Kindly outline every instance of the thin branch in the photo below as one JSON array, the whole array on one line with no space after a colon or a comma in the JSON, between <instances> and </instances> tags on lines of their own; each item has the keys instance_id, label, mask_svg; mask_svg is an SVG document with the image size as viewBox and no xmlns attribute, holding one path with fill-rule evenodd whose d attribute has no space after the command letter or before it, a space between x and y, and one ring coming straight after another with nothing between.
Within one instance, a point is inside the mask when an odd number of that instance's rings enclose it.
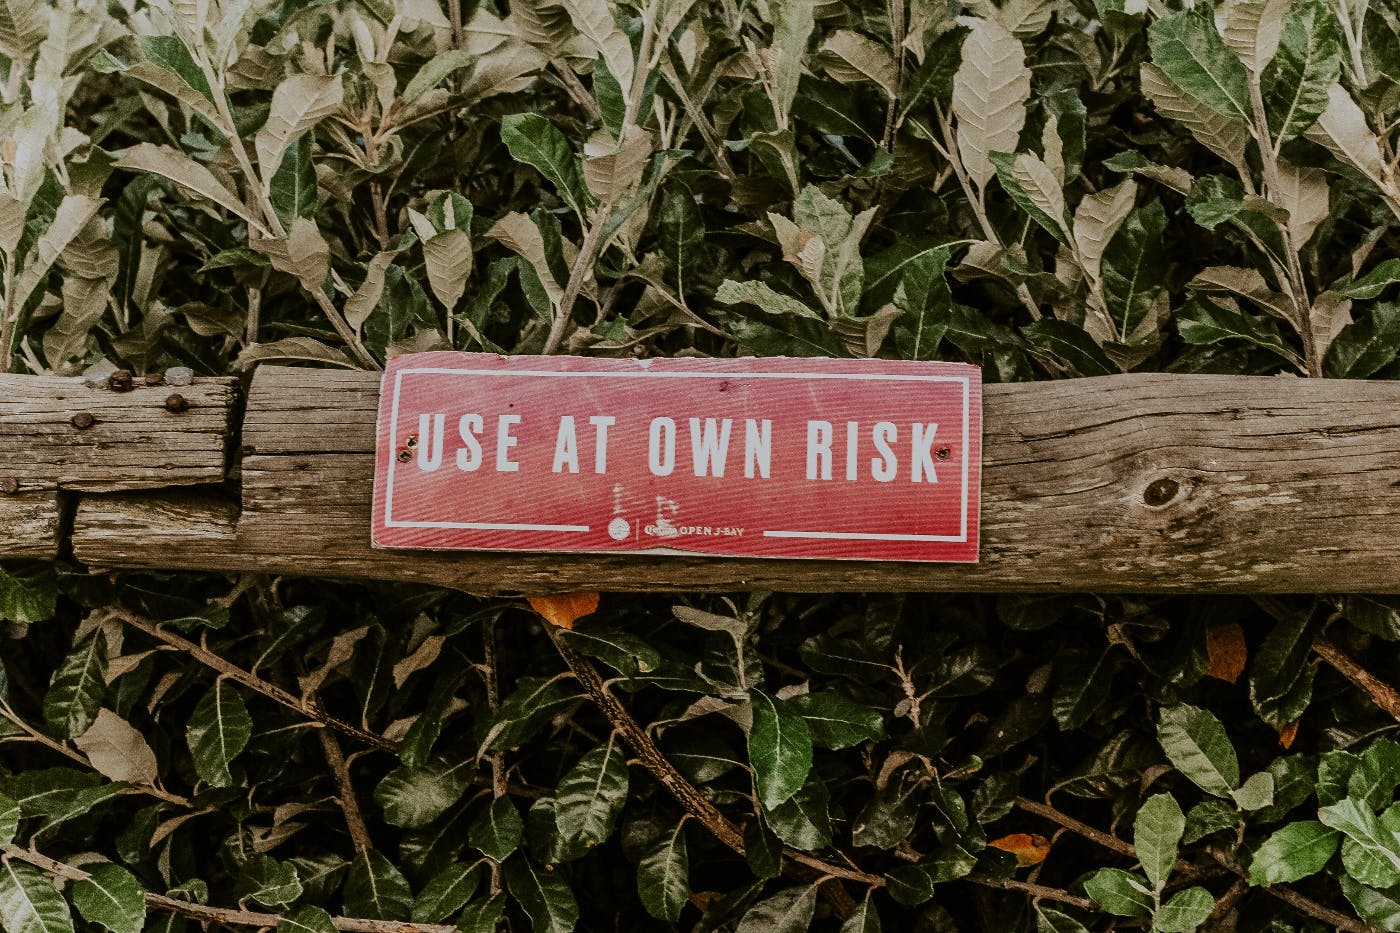
<instances>
[{"instance_id":1,"label":"thin branch","mask_svg":"<svg viewBox=\"0 0 1400 933\"><path fill-rule=\"evenodd\" d=\"M329 729L320 729L317 733L338 789L338 802L342 810L356 853L364 853L372 849L372 842L350 778L347 763L335 735Z\"/></svg>"},{"instance_id":2,"label":"thin branch","mask_svg":"<svg viewBox=\"0 0 1400 933\"><path fill-rule=\"evenodd\" d=\"M148 892L143 895L147 909L177 914L201 921L255 928L277 928L283 918L277 914L203 905ZM416 923L394 920L377 920L332 916L331 921L334 928L345 933L457 933L456 928L450 925ZM91 877L90 873L13 844L0 848L4 858L22 861L35 866L55 877L70 881L86 880Z\"/></svg>"},{"instance_id":3,"label":"thin branch","mask_svg":"<svg viewBox=\"0 0 1400 933\"><path fill-rule=\"evenodd\" d=\"M1317 919L1343 933L1382 933L1378 929L1350 916L1317 903L1292 889L1281 885L1263 886L1264 891L1301 912ZM1212 847L1207 850L1212 858L1219 864L1241 878L1247 878L1247 874L1243 868L1228 855Z\"/></svg>"},{"instance_id":4,"label":"thin branch","mask_svg":"<svg viewBox=\"0 0 1400 933\"><path fill-rule=\"evenodd\" d=\"M235 666L202 646L162 628L158 623L120 610L114 616L129 625L191 656L196 660L226 677L312 720L371 746L388 752L398 752L399 743L341 720L329 714L315 701L300 699L285 690Z\"/></svg>"},{"instance_id":5,"label":"thin branch","mask_svg":"<svg viewBox=\"0 0 1400 933\"><path fill-rule=\"evenodd\" d=\"M1298 892L1281 884L1259 888L1270 895L1290 905L1299 911L1334 927L1343 933L1381 933L1373 927L1314 901ZM1014 804L1019 808L1052 821L1099 845L1133 859L1137 859L1135 848L1130 843L1096 829L1047 805L1019 796ZM1225 853L1210 848L1210 855L1219 864L1240 878L1248 878L1247 872ZM1173 867L1173 871L1192 871L1194 866L1179 860Z\"/></svg>"},{"instance_id":6,"label":"thin branch","mask_svg":"<svg viewBox=\"0 0 1400 933\"><path fill-rule=\"evenodd\" d=\"M723 844L739 855L745 854L742 833L723 814L675 769L645 731L610 691L595 668L569 645L564 634L556 626L546 623L546 631L573 674L618 733L652 774L692 816ZM880 876L832 864L793 849L784 848L784 857L827 875L876 887L883 887L886 881Z\"/></svg>"},{"instance_id":7,"label":"thin branch","mask_svg":"<svg viewBox=\"0 0 1400 933\"><path fill-rule=\"evenodd\" d=\"M1077 896L1060 889L1012 879L997 879L975 875L966 876L964 880L983 887L1024 893L1036 899L1050 900L1071 905L1087 911L1099 912L1099 908L1090 898Z\"/></svg>"},{"instance_id":8,"label":"thin branch","mask_svg":"<svg viewBox=\"0 0 1400 933\"><path fill-rule=\"evenodd\" d=\"M33 727L4 703L0 701L0 718L6 719L25 732L29 740L42 745L57 753L66 757L91 770L96 771L89 758L79 751L46 735ZM131 791L155 798L190 809L193 805L189 799L170 792L151 784L132 784Z\"/></svg>"},{"instance_id":9,"label":"thin branch","mask_svg":"<svg viewBox=\"0 0 1400 933\"><path fill-rule=\"evenodd\" d=\"M1366 693L1375 705L1395 719L1400 722L1400 692L1363 668L1330 639L1319 637L1312 645L1313 650L1324 661L1359 689Z\"/></svg>"}]
</instances>

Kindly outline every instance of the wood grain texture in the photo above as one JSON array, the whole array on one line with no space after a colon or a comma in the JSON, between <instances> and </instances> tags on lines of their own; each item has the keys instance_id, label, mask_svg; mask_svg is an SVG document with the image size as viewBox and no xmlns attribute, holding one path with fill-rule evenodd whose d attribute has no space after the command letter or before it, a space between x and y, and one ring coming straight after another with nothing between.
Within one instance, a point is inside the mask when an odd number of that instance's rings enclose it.
<instances>
[{"instance_id":1,"label":"wood grain texture","mask_svg":"<svg viewBox=\"0 0 1400 933\"><path fill-rule=\"evenodd\" d=\"M140 385L122 393L78 378L0 374L0 483L16 481L22 486L38 485L73 490L102 491L154 488L218 482L224 478L227 442L235 397L235 379L201 379L182 387ZM168 410L166 401L178 393L186 407L173 403Z\"/></svg>"},{"instance_id":2,"label":"wood grain texture","mask_svg":"<svg viewBox=\"0 0 1400 933\"><path fill-rule=\"evenodd\" d=\"M587 588L613 591L768 589L807 591L1400 592L1400 384L1260 377L1136 375L986 387L981 562L975 566L657 556L518 555L381 551L368 544L377 374L264 367L252 384L242 436L242 512L219 500L184 500L176 509L148 496L84 497L75 516L75 554L93 567L163 566L420 581L482 593L546 593Z\"/></svg>"},{"instance_id":3,"label":"wood grain texture","mask_svg":"<svg viewBox=\"0 0 1400 933\"><path fill-rule=\"evenodd\" d=\"M53 559L59 554L62 515L57 489L19 490L9 493L0 488L0 560L15 559Z\"/></svg>"}]
</instances>

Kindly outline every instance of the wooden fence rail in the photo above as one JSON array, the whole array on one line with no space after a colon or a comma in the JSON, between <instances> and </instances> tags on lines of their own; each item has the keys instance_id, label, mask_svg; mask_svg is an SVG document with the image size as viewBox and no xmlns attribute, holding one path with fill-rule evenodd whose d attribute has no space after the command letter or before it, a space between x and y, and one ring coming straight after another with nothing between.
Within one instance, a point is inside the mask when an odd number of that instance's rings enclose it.
<instances>
[{"instance_id":1,"label":"wooden fence rail","mask_svg":"<svg viewBox=\"0 0 1400 933\"><path fill-rule=\"evenodd\" d=\"M0 558L52 557L65 550L93 569L162 568L421 581L486 594L582 589L622 590L1296 592L1400 592L1400 383L1222 376L1135 375L985 387L981 562L961 565L712 558L674 555L584 556L401 552L371 549L368 536L378 376L371 373L264 367L257 372L241 406L235 381L209 378L181 388L141 383L126 392L54 377L0 376Z\"/></svg>"}]
</instances>

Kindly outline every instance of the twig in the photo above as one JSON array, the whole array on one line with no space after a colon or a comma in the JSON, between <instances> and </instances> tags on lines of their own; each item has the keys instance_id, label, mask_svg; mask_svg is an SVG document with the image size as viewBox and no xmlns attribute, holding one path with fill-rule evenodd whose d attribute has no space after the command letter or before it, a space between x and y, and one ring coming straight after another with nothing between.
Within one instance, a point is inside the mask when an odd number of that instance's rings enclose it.
<instances>
[{"instance_id":1,"label":"twig","mask_svg":"<svg viewBox=\"0 0 1400 933\"><path fill-rule=\"evenodd\" d=\"M1024 893L1034 898L1055 901L1077 907L1084 910L1098 912L1099 908L1090 898L1073 895L1060 889L1012 879L997 879L975 875L969 875L964 880L983 887Z\"/></svg>"},{"instance_id":2,"label":"twig","mask_svg":"<svg viewBox=\"0 0 1400 933\"><path fill-rule=\"evenodd\" d=\"M1352 917L1317 903L1292 889L1281 885L1272 885L1261 888L1267 893L1300 911L1344 933L1382 933L1378 929ZM1209 855L1219 864L1241 878L1247 878L1247 874L1241 866L1225 853L1213 848L1208 848Z\"/></svg>"},{"instance_id":3,"label":"twig","mask_svg":"<svg viewBox=\"0 0 1400 933\"><path fill-rule=\"evenodd\" d=\"M399 743L341 720L329 714L317 702L300 699L287 691L235 666L202 646L164 629L156 622L122 611L114 613L116 618L162 642L188 654L201 663L234 681L294 711L341 733L384 751L398 752Z\"/></svg>"},{"instance_id":4,"label":"twig","mask_svg":"<svg viewBox=\"0 0 1400 933\"><path fill-rule=\"evenodd\" d=\"M545 624L546 631L573 674L625 742L630 746L641 762L684 808L721 842L737 854L744 855L743 834L680 774L626 709L609 690L592 664L575 652L559 629L551 624ZM830 876L877 887L886 885L883 877L829 863L793 849L784 848L784 857Z\"/></svg>"},{"instance_id":5,"label":"twig","mask_svg":"<svg viewBox=\"0 0 1400 933\"><path fill-rule=\"evenodd\" d=\"M1333 926L1344 933L1380 933L1377 929L1316 902L1296 891L1281 884L1262 887L1262 890L1305 914ZM1019 808L1050 820L1093 842L1133 859L1137 859L1135 848L1130 843L1096 829L1047 805L1019 796L1014 804ZM1212 848L1208 852L1216 862L1240 878L1249 878L1245 870L1224 853ZM1173 871L1190 871L1193 866L1178 860Z\"/></svg>"},{"instance_id":6,"label":"twig","mask_svg":"<svg viewBox=\"0 0 1400 933\"><path fill-rule=\"evenodd\" d=\"M63 743L57 741L37 730L7 706L0 702L0 716L24 731L29 739L92 770L96 770L87 756ZM189 799L170 792L151 784L132 784L131 791L149 796L190 809L193 805Z\"/></svg>"},{"instance_id":7,"label":"twig","mask_svg":"<svg viewBox=\"0 0 1400 933\"><path fill-rule=\"evenodd\" d=\"M343 813L356 853L365 853L373 847L350 777L347 763L335 735L329 729L320 729L317 733L338 789L338 801Z\"/></svg>"},{"instance_id":8,"label":"twig","mask_svg":"<svg viewBox=\"0 0 1400 933\"><path fill-rule=\"evenodd\" d=\"M600 247L603 230L613 210L611 200L601 205L588 227L563 292L542 351L545 356L556 352L562 340L565 329L571 317L572 307L582 289L586 277L592 274Z\"/></svg>"},{"instance_id":9,"label":"twig","mask_svg":"<svg viewBox=\"0 0 1400 933\"><path fill-rule=\"evenodd\" d=\"M1320 637L1313 642L1312 649L1319 657L1359 689L1366 693L1375 705L1395 719L1400 722L1400 693L1359 665L1337 645L1326 637Z\"/></svg>"},{"instance_id":10,"label":"twig","mask_svg":"<svg viewBox=\"0 0 1400 933\"><path fill-rule=\"evenodd\" d=\"M270 929L277 928L283 918L276 914L207 906L148 892L143 895L147 909L178 914L198 920L228 925ZM455 927L449 925L416 923L393 920L377 920L332 916L331 921L334 928L345 933L457 933ZM35 866L55 877L71 881L87 880L90 873L13 844L0 848L4 858L12 858Z\"/></svg>"}]
</instances>

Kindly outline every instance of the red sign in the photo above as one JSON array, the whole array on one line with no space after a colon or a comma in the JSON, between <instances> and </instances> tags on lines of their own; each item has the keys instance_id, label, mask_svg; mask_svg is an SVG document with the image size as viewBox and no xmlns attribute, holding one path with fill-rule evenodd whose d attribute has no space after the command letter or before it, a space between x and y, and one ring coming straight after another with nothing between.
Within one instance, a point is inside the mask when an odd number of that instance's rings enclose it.
<instances>
[{"instance_id":1,"label":"red sign","mask_svg":"<svg viewBox=\"0 0 1400 933\"><path fill-rule=\"evenodd\" d=\"M379 547L608 553L650 551L767 557L972 562L977 560L981 421L980 369L970 365L895 361L772 358L632 360L436 352L395 357L385 373L379 411L373 541Z\"/></svg>"}]
</instances>

